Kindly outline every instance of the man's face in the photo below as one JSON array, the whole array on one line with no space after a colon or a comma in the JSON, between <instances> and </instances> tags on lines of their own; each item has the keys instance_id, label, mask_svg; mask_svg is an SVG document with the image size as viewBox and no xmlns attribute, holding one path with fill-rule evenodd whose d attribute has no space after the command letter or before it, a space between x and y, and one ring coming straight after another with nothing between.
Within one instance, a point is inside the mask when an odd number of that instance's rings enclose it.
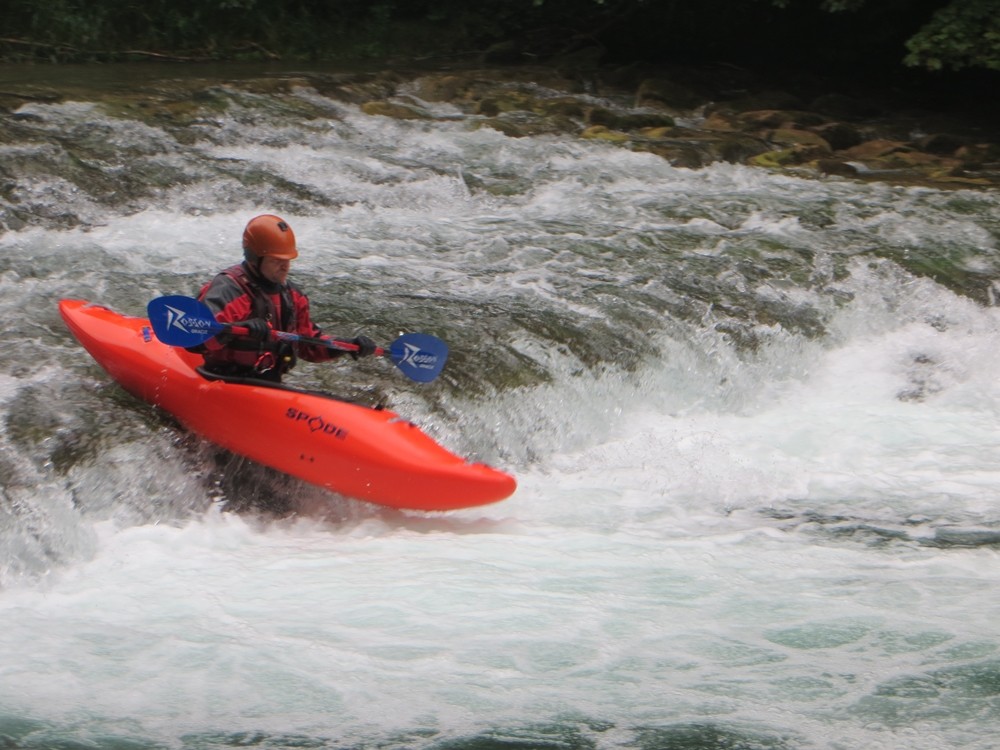
<instances>
[{"instance_id":1,"label":"man's face","mask_svg":"<svg viewBox=\"0 0 1000 750\"><path fill-rule=\"evenodd\" d=\"M283 285L286 281L290 269L291 261L286 259L282 259L266 256L262 260L260 266L261 275L270 282Z\"/></svg>"}]
</instances>

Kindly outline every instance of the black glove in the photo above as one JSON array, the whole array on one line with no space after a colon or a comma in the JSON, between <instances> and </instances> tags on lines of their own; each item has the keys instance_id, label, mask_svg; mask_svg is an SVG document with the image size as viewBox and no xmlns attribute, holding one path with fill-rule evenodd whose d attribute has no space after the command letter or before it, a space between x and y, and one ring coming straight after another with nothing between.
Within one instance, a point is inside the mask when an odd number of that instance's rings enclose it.
<instances>
[{"instance_id":1,"label":"black glove","mask_svg":"<svg viewBox=\"0 0 1000 750\"><path fill-rule=\"evenodd\" d=\"M358 346L358 350L351 352L352 357L357 360L360 357L367 357L373 355L378 347L373 340L365 336L358 336L352 340L352 343Z\"/></svg>"},{"instance_id":2,"label":"black glove","mask_svg":"<svg viewBox=\"0 0 1000 750\"><path fill-rule=\"evenodd\" d=\"M233 325L243 326L248 329L248 336L254 340L263 341L269 340L271 335L271 329L267 322L261 318L253 318Z\"/></svg>"}]
</instances>

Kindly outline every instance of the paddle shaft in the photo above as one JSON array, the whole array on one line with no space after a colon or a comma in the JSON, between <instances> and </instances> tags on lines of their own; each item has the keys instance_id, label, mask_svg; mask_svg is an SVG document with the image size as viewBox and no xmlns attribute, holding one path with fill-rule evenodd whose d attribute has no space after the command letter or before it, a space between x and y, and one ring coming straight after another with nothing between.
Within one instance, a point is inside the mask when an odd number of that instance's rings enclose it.
<instances>
[{"instance_id":1,"label":"paddle shaft","mask_svg":"<svg viewBox=\"0 0 1000 750\"><path fill-rule=\"evenodd\" d=\"M357 352L361 347L351 342L329 339L310 337L272 329L271 338L287 342L321 346L347 352ZM229 333L239 336L248 336L250 331L246 327L230 324L223 324ZM375 356L385 356L385 350L381 347L377 347L374 353Z\"/></svg>"},{"instance_id":2,"label":"paddle shaft","mask_svg":"<svg viewBox=\"0 0 1000 750\"><path fill-rule=\"evenodd\" d=\"M196 299L178 295L168 295L151 300L147 306L150 323L158 339L167 345L188 348L197 346L220 333L226 332L239 336L249 336L250 332L246 326L218 322L207 305ZM374 353L380 356L388 356L396 367L411 379L420 382L430 382L440 374L448 358L448 347L443 341L427 334L408 333L400 336L388 347L377 347ZM356 343L332 339L311 337L289 332L269 330L269 339L309 344L349 352L356 352L361 349Z\"/></svg>"}]
</instances>

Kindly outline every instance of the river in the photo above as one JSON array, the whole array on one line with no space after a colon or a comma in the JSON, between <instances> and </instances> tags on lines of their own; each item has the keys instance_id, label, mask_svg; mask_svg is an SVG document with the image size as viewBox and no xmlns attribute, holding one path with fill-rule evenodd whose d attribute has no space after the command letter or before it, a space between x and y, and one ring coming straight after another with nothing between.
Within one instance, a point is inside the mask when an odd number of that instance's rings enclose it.
<instances>
[{"instance_id":1,"label":"river","mask_svg":"<svg viewBox=\"0 0 1000 750\"><path fill-rule=\"evenodd\" d=\"M119 68L97 95L82 85L64 97L24 99L0 118L0 319L0 745L22 749L297 748L813 750L988 750L1000 721L1000 316L993 304L1000 251L1000 193L790 177L730 163L682 170L656 156L563 136L509 137L439 103L430 121L374 117L305 85L271 93L218 77L182 106L145 101ZM333 496L214 449L120 390L71 337L56 312L59 298L82 298L137 316L159 294L189 294L238 257L241 227L262 212L280 213L295 228L301 253L293 269L327 332L390 340L401 330L422 330L447 340L453 354L441 379L421 386L378 361L298 366L290 382L388 402L448 448L517 475L514 497L492 506L437 514L392 511ZM0 70L1 87L31 84L32 70Z\"/></svg>"}]
</instances>

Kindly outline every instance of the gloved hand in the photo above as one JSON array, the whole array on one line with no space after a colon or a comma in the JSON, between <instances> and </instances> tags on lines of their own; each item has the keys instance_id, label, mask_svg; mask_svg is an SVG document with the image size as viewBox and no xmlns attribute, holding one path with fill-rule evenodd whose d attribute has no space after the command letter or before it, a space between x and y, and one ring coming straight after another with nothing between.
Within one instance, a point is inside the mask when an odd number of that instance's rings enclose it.
<instances>
[{"instance_id":1,"label":"gloved hand","mask_svg":"<svg viewBox=\"0 0 1000 750\"><path fill-rule=\"evenodd\" d=\"M352 343L358 346L358 350L351 352L352 357L357 360L360 357L367 357L373 355L378 347L373 340L365 336L358 336L352 340Z\"/></svg>"},{"instance_id":2,"label":"gloved hand","mask_svg":"<svg viewBox=\"0 0 1000 750\"><path fill-rule=\"evenodd\" d=\"M271 335L271 329L267 322L261 318L253 318L237 324L248 329L248 336L254 340L265 341L269 339Z\"/></svg>"}]
</instances>

